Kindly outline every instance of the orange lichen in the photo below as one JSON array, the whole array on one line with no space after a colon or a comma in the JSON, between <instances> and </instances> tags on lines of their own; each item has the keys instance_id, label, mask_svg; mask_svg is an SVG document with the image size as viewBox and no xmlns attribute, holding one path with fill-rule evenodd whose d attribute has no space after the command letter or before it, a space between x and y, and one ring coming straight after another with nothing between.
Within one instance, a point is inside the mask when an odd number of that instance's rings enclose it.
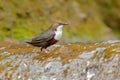
<instances>
[{"instance_id":1,"label":"orange lichen","mask_svg":"<svg viewBox=\"0 0 120 80\"><path fill-rule=\"evenodd\" d=\"M1 65L0 68L0 73L2 73L2 72L5 68L5 66Z\"/></svg>"},{"instance_id":2,"label":"orange lichen","mask_svg":"<svg viewBox=\"0 0 120 80\"><path fill-rule=\"evenodd\" d=\"M31 75L27 74L35 67L35 69L39 67L44 67L40 69L46 68L45 69L46 71L50 71L48 70L55 67L53 66L59 66L64 67L63 70L63 75L66 76L70 74L69 71L72 68L69 66L76 66L76 68L73 70L76 70L77 73L77 66L79 70L79 66L82 64L85 65L80 67L84 67L84 69L89 66L85 66L88 65L94 64L91 66L94 67L93 65L98 66L103 66L100 60L100 63L99 60L100 59L102 58L103 62L104 62L104 59L108 60L109 58L114 57L115 54L120 54L120 42L118 43L82 43L62 44L60 42L59 46L53 47L48 48L49 50L50 51L44 50L41 52L37 52L41 50L40 49L36 47L31 46L23 43L14 43L2 42L4 43L0 43L0 46L3 45L4 45L5 48L3 48L1 46L0 54L0 60L2 65L0 65L0 73L6 72L4 74L4 76L6 76L8 80L11 80L14 75L20 77L21 80L23 76L24 77L27 77ZM22 73L22 69L23 67L26 71L26 73L22 75L19 74ZM10 71L6 71L6 69L10 69ZM87 61L90 61L90 64L87 63ZM17 74L14 72L18 71ZM7 45L8 43L9 45L9 46ZM93 61L94 63L91 62ZM76 64L78 63L79 65ZM87 58L86 56L87 54ZM20 68L20 72L19 70ZM96 64L97 63L99 64Z\"/></svg>"},{"instance_id":3,"label":"orange lichen","mask_svg":"<svg viewBox=\"0 0 120 80\"><path fill-rule=\"evenodd\" d=\"M89 52L93 50L94 50L99 47L99 48L102 47L106 48L104 52L105 57L107 58L111 56L113 54L120 54L120 52L119 51L115 52L117 51L113 51L113 49L117 49L118 51L120 49L119 47L120 43L114 43L114 45L110 44L106 44L100 43L97 44L93 43L75 43L73 44L65 44L65 45L63 44L59 47L58 47L51 51L51 50L47 53L43 52L39 52L38 54L41 54L39 55L34 57L33 59L37 59L42 61L46 60L51 57L51 58L55 58L60 57L62 62L64 63L68 63L69 61L69 60L77 58L79 54L80 55L83 51L84 53L84 51ZM5 49L1 50L0 49L0 53L5 52L3 51L10 53L10 55L19 54L28 54L32 52L34 55L34 51L37 51L38 52L39 50L40 49L32 46L28 46L25 44L24 43L20 44L13 43L9 42L4 42L2 43L1 41L0 45L2 48L2 46L6 47ZM3 57L0 58L3 59Z\"/></svg>"}]
</instances>

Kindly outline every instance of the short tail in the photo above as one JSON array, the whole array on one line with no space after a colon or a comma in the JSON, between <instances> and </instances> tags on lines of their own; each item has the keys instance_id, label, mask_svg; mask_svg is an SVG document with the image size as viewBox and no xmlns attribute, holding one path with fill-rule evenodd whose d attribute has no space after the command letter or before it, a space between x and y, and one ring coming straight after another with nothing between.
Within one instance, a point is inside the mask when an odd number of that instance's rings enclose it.
<instances>
[{"instance_id":1,"label":"short tail","mask_svg":"<svg viewBox=\"0 0 120 80\"><path fill-rule=\"evenodd\" d=\"M31 44L31 40L22 40L19 42L25 42Z\"/></svg>"},{"instance_id":2,"label":"short tail","mask_svg":"<svg viewBox=\"0 0 120 80\"><path fill-rule=\"evenodd\" d=\"M31 40L25 40L25 42L30 44L31 42Z\"/></svg>"}]
</instances>

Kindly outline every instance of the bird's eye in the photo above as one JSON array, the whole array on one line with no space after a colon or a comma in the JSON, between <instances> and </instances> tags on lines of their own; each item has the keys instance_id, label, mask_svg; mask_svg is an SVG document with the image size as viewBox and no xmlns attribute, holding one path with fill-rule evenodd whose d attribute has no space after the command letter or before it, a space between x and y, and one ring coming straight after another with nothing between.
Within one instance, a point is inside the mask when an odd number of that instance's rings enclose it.
<instances>
[{"instance_id":1,"label":"bird's eye","mask_svg":"<svg viewBox=\"0 0 120 80\"><path fill-rule=\"evenodd\" d=\"M62 25L62 23L59 23L59 25Z\"/></svg>"},{"instance_id":2,"label":"bird's eye","mask_svg":"<svg viewBox=\"0 0 120 80\"><path fill-rule=\"evenodd\" d=\"M57 29L54 30L57 31Z\"/></svg>"}]
</instances>

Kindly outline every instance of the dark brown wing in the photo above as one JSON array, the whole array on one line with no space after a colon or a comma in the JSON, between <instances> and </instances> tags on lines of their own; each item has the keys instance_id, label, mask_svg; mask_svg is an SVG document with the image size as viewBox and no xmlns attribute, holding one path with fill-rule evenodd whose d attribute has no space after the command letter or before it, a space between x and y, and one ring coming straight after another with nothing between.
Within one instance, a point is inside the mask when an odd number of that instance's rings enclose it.
<instances>
[{"instance_id":1,"label":"dark brown wing","mask_svg":"<svg viewBox=\"0 0 120 80\"><path fill-rule=\"evenodd\" d=\"M45 32L38 36L37 36L31 40L31 44L35 46L44 47L46 47L49 41L53 39L55 35L55 32L51 31L49 31L49 30Z\"/></svg>"}]
</instances>

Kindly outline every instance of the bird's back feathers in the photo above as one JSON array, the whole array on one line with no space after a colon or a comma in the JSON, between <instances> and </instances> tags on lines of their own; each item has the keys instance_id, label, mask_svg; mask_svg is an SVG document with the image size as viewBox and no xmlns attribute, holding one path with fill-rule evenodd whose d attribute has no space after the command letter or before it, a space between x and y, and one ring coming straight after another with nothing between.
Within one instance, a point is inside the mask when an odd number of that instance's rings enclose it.
<instances>
[{"instance_id":1,"label":"bird's back feathers","mask_svg":"<svg viewBox=\"0 0 120 80\"><path fill-rule=\"evenodd\" d=\"M45 31L45 32L37 36L30 40L26 40L25 42L33 45L34 46L42 47L47 48L45 47L49 46L49 41L53 39L54 39L55 33L56 32L52 31L48 30L50 31Z\"/></svg>"}]
</instances>

